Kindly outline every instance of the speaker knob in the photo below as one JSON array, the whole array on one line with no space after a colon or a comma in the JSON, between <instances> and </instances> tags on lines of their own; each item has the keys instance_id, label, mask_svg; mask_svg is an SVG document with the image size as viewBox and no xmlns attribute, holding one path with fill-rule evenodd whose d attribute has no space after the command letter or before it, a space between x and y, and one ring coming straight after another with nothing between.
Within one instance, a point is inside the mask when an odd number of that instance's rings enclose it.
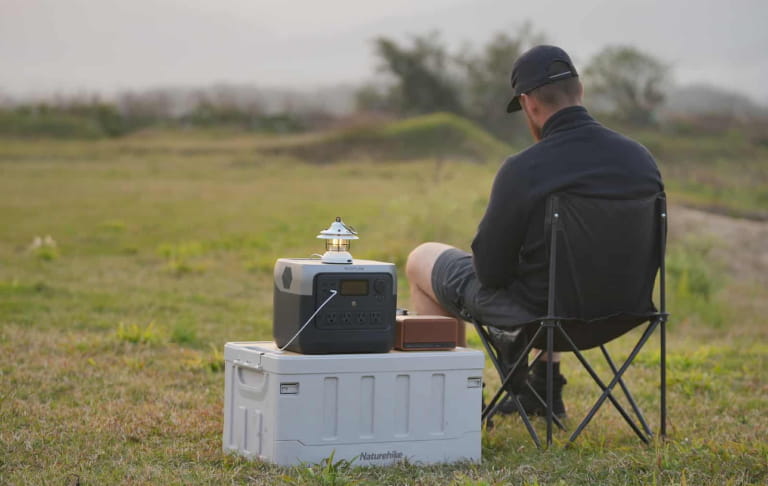
<instances>
[{"instance_id":1,"label":"speaker knob","mask_svg":"<svg viewBox=\"0 0 768 486\"><path fill-rule=\"evenodd\" d=\"M382 279L376 279L374 283L374 291L378 294L383 294L386 290L386 282Z\"/></svg>"}]
</instances>

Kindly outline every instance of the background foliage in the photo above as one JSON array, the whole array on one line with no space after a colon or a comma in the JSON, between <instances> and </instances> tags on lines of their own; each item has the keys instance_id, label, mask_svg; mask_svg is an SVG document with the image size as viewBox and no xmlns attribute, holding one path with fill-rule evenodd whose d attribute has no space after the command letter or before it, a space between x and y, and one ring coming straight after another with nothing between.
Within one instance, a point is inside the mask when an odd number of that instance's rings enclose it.
<instances>
[{"instance_id":1,"label":"background foliage","mask_svg":"<svg viewBox=\"0 0 768 486\"><path fill-rule=\"evenodd\" d=\"M528 132L522 117L509 116L504 110L510 96L510 71L513 60L532 46L547 42L547 37L526 23L513 30L494 34L484 46L465 45L451 49L437 32L412 35L405 42L382 36L373 39L371 53L379 61L374 80L361 86L351 86L314 93L304 93L266 89L250 85L217 85L202 89L154 89L141 92L125 92L108 99L95 95L49 97L40 101L13 102L0 106L0 135L92 138L117 137L153 127L236 129L261 133L286 133L309 132L364 121L377 121L438 112L444 112L468 118L502 141L527 142ZM758 131L764 139L768 131L768 109L755 104L743 96L710 86L695 86L674 90L674 73L671 66L631 46L608 46L577 66L586 89L587 104L593 112L626 125L637 127L713 129L719 132L729 129Z\"/></svg>"}]
</instances>

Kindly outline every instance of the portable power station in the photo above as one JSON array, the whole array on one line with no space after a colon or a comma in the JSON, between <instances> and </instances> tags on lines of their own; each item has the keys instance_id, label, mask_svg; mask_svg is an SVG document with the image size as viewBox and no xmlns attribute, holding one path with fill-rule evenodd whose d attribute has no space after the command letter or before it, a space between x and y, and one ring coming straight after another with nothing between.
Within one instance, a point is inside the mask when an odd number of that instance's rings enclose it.
<instances>
[{"instance_id":1,"label":"portable power station","mask_svg":"<svg viewBox=\"0 0 768 486\"><path fill-rule=\"evenodd\" d=\"M273 334L277 347L304 354L357 353L386 353L393 348L397 292L396 269L395 264L366 260L353 260L348 264L328 264L319 259L299 259L279 258L274 267ZM302 332L298 331L311 319Z\"/></svg>"}]
</instances>

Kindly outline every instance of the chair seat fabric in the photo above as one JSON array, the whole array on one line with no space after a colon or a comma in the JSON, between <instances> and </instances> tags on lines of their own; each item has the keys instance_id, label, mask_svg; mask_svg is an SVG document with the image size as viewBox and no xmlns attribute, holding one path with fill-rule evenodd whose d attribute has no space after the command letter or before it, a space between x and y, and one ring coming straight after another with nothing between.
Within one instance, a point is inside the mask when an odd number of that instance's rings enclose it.
<instances>
[{"instance_id":1,"label":"chair seat fabric","mask_svg":"<svg viewBox=\"0 0 768 486\"><path fill-rule=\"evenodd\" d=\"M609 342L659 315L654 313L647 315L620 314L592 320L560 319L561 326L575 344L578 349L584 350L593 348ZM553 351L570 351L571 347L568 343L560 334L556 333L554 339ZM526 335L530 338L540 323L536 322L526 326ZM545 339L542 335L534 344L535 348L542 349L546 347Z\"/></svg>"}]
</instances>

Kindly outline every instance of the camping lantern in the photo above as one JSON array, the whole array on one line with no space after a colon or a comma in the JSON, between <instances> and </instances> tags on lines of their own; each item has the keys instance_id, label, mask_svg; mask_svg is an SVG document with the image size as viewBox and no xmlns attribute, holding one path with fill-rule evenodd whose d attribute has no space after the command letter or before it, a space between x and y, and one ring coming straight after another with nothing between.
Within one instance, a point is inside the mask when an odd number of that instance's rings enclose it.
<instances>
[{"instance_id":1,"label":"camping lantern","mask_svg":"<svg viewBox=\"0 0 768 486\"><path fill-rule=\"evenodd\" d=\"M351 227L344 224L340 217L336 217L335 221L331 224L329 228L321 231L317 238L326 240L326 251L321 258L322 263L341 264L353 263L352 255L349 252L351 240L359 239L355 230Z\"/></svg>"}]
</instances>

